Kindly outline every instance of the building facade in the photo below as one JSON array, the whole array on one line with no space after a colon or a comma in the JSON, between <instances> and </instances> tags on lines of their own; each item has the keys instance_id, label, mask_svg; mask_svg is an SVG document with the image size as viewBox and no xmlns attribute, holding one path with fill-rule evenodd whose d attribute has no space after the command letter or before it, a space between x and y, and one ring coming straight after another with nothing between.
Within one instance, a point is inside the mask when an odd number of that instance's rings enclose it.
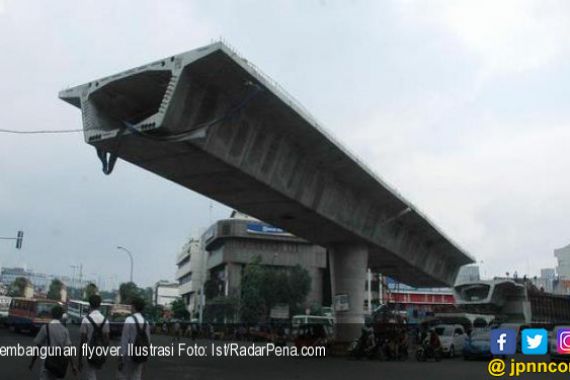
<instances>
[{"instance_id":1,"label":"building facade","mask_svg":"<svg viewBox=\"0 0 570 380\"><path fill-rule=\"evenodd\" d=\"M63 283L68 285L72 283L72 279L66 276L60 276L36 272L17 267L12 268L8 267L4 267L0 269L0 283L9 288L16 278L23 277L27 279L33 287L35 293L47 293L51 281L56 278L62 281ZM85 286L90 282L87 280L83 280L80 286Z\"/></svg>"},{"instance_id":2,"label":"building facade","mask_svg":"<svg viewBox=\"0 0 570 380\"><path fill-rule=\"evenodd\" d=\"M183 247L177 258L177 266L176 279L179 285L179 293L182 298L188 307L188 311L193 315L198 312L202 288L205 281L206 273L206 255L201 241L196 239L190 239Z\"/></svg>"},{"instance_id":3,"label":"building facade","mask_svg":"<svg viewBox=\"0 0 570 380\"><path fill-rule=\"evenodd\" d=\"M570 280L570 245L554 250L554 256L557 258L558 262L557 272L560 279L565 280Z\"/></svg>"},{"instance_id":4,"label":"building facade","mask_svg":"<svg viewBox=\"0 0 570 380\"><path fill-rule=\"evenodd\" d=\"M173 283L165 281L160 281L155 284L153 291L154 304L157 306L162 306L167 309L169 309L172 303L176 300L180 298L179 289L179 285L177 282Z\"/></svg>"},{"instance_id":5,"label":"building facade","mask_svg":"<svg viewBox=\"0 0 570 380\"><path fill-rule=\"evenodd\" d=\"M222 285L221 294L227 296L240 296L242 275L245 266L259 257L262 265L266 265L278 268L290 268L299 265L309 273L311 280L311 288L305 302L306 306L323 304L323 287L327 263L326 250L321 247L288 233L282 229L271 226L258 220L239 213L234 212L229 219L221 220L213 224L204 234L202 238L207 255L207 265L208 277L217 279Z\"/></svg>"}]
</instances>

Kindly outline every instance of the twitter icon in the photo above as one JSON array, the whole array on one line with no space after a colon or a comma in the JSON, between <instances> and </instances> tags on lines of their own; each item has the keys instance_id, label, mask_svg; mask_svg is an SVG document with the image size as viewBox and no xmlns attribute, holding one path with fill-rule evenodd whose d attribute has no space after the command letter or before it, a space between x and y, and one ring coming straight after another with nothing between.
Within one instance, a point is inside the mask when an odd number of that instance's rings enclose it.
<instances>
[{"instance_id":1,"label":"twitter icon","mask_svg":"<svg viewBox=\"0 0 570 380\"><path fill-rule=\"evenodd\" d=\"M543 355L547 353L548 349L548 332L544 329L524 329L522 332L521 341L521 345L523 354L530 355Z\"/></svg>"}]
</instances>

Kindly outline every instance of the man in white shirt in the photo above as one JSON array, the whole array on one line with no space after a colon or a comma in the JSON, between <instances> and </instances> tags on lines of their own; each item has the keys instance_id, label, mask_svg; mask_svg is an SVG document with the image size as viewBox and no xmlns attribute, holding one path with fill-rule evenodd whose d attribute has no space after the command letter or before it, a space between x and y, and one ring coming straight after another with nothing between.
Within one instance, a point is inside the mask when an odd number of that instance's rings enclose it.
<instances>
[{"instance_id":1,"label":"man in white shirt","mask_svg":"<svg viewBox=\"0 0 570 380\"><path fill-rule=\"evenodd\" d=\"M63 308L59 305L57 305L52 308L51 312L52 320L46 325L42 326L34 340L34 344L38 346L57 346L62 347L67 346L71 346L71 342L68 330L60 321L63 314ZM40 380L55 380L57 377L46 368L44 359L40 372ZM74 374L77 372L73 362L72 358L68 358ZM29 366L30 371L32 368L37 358L35 355Z\"/></svg>"},{"instance_id":2,"label":"man in white shirt","mask_svg":"<svg viewBox=\"0 0 570 380\"><path fill-rule=\"evenodd\" d=\"M108 345L110 328L107 319L100 311L101 297L98 295L93 295L89 297L90 311L87 316L83 318L80 329L80 333L81 337L80 342L80 346L78 351L79 355L79 369L82 373L82 378L85 380L97 380L97 372L100 368L99 366L89 361L88 357L86 361L86 366L83 367L82 358L82 346L85 344L91 344L93 335L98 328L102 335L103 345Z\"/></svg>"},{"instance_id":3,"label":"man in white shirt","mask_svg":"<svg viewBox=\"0 0 570 380\"><path fill-rule=\"evenodd\" d=\"M147 359L136 358L137 360L130 355L129 346L132 348L136 341L138 333L146 334L146 343L150 344L150 328L148 323L141 314L145 306L145 301L141 298L134 298L132 304L134 314L126 318L123 327L121 339L121 356L119 366L118 379L123 380L141 380L144 363Z\"/></svg>"}]
</instances>

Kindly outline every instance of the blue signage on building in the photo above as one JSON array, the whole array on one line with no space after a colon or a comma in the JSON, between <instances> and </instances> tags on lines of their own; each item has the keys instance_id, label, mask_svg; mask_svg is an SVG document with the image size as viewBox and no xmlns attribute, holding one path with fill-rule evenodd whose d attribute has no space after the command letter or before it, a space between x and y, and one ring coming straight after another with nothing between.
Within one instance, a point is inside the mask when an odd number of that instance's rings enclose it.
<instances>
[{"instance_id":1,"label":"blue signage on building","mask_svg":"<svg viewBox=\"0 0 570 380\"><path fill-rule=\"evenodd\" d=\"M249 233L269 235L292 236L294 236L280 228L264 224L256 223L247 223L247 232Z\"/></svg>"}]
</instances>

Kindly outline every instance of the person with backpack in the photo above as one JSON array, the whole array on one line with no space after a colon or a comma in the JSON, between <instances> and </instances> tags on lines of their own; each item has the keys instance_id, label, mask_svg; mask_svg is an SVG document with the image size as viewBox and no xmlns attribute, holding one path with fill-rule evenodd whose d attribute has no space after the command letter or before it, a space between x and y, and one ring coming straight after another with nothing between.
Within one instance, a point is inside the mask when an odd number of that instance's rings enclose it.
<instances>
[{"instance_id":1,"label":"person with backpack","mask_svg":"<svg viewBox=\"0 0 570 380\"><path fill-rule=\"evenodd\" d=\"M107 347L109 343L110 326L106 316L100 312L101 297L98 295L91 295L89 298L90 311L83 319L80 328L80 332L79 363L79 369L82 373L82 378L86 380L97 380L97 371L101 369L107 358L103 355L94 354L86 358L86 366L83 367L82 355L83 353L82 346L86 344L92 349L99 347Z\"/></svg>"},{"instance_id":2,"label":"person with backpack","mask_svg":"<svg viewBox=\"0 0 570 380\"><path fill-rule=\"evenodd\" d=\"M148 362L150 343L150 328L148 323L141 314L145 306L145 301L141 298L134 298L131 303L134 313L125 319L121 339L121 355L119 365L118 379L127 380L141 380L144 363Z\"/></svg>"},{"instance_id":3,"label":"person with backpack","mask_svg":"<svg viewBox=\"0 0 570 380\"><path fill-rule=\"evenodd\" d=\"M51 315L52 319L49 323L42 326L34 340L34 344L38 346L49 346L60 347L71 346L71 342L68 329L60 322L64 312L62 305L56 305L51 310ZM70 364L75 375L77 370L72 359L63 355L49 356L43 362L40 372L40 380L51 380L64 378ZM38 356L34 356L29 366L31 371Z\"/></svg>"}]
</instances>

